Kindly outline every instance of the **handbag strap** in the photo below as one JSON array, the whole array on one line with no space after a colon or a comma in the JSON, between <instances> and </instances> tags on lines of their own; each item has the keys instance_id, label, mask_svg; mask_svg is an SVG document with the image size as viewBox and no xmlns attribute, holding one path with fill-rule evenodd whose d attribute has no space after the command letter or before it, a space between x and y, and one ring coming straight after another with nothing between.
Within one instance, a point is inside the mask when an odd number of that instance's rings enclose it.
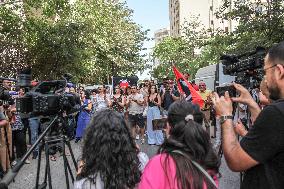
<instances>
[{"instance_id":1,"label":"handbag strap","mask_svg":"<svg viewBox=\"0 0 284 189\"><path fill-rule=\"evenodd\" d=\"M208 173L205 169L203 169L201 165L195 161L191 159L188 155L184 154L182 151L178 150L174 150L171 152L179 154L189 159L196 168L205 176L216 189L218 189L218 187L213 179Z\"/></svg>"}]
</instances>

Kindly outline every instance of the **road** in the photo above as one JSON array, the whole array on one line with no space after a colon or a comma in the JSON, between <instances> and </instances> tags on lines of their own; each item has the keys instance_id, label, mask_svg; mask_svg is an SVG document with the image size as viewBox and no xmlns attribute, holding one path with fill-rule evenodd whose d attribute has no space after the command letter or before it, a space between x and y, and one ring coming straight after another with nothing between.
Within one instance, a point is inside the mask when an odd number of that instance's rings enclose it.
<instances>
[{"instance_id":1,"label":"road","mask_svg":"<svg viewBox=\"0 0 284 189\"><path fill-rule=\"evenodd\" d=\"M16 178L14 183L10 184L9 189L29 189L34 188L36 175L37 164L37 160L31 160L31 164L26 164L20 171ZM223 158L222 163L220 168L220 172L222 176L220 179L220 189L240 189L239 178L239 173L234 173L229 170ZM65 178L64 173L63 158L60 156L56 162L51 162L52 183L54 189L62 189L66 188ZM156 154L157 146L150 146L145 144L141 146L141 150L148 154L149 158ZM82 143L78 143L76 144L72 142L72 147L76 160L79 156ZM42 163L44 164L45 160L43 159ZM43 167L40 172L43 173Z\"/></svg>"}]
</instances>

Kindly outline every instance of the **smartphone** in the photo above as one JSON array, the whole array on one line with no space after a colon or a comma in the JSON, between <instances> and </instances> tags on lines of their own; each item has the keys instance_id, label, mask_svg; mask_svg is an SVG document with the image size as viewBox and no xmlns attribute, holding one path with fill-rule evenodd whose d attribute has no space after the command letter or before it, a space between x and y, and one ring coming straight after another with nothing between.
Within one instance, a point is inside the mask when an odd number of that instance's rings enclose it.
<instances>
[{"instance_id":1,"label":"smartphone","mask_svg":"<svg viewBox=\"0 0 284 189\"><path fill-rule=\"evenodd\" d=\"M154 119L152 120L153 130L162 130L166 128L167 124L167 118L163 118L159 119Z\"/></svg>"},{"instance_id":2,"label":"smartphone","mask_svg":"<svg viewBox=\"0 0 284 189\"><path fill-rule=\"evenodd\" d=\"M219 96L224 96L226 91L228 91L231 98L232 97L236 97L237 92L236 91L236 87L235 89L234 85L225 85L227 86L222 86L216 87L216 91Z\"/></svg>"}]
</instances>

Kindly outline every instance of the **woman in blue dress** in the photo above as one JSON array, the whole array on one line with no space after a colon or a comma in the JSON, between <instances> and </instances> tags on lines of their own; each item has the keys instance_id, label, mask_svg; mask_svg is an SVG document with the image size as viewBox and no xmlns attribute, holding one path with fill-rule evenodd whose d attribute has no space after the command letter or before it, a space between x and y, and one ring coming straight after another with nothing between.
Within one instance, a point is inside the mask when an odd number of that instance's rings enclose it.
<instances>
[{"instance_id":1,"label":"woman in blue dress","mask_svg":"<svg viewBox=\"0 0 284 189\"><path fill-rule=\"evenodd\" d=\"M159 107L161 104L161 98L158 92L156 85L151 85L149 89L148 103L147 120L147 126L148 144L151 145L160 145L163 143L164 139L163 133L162 130L155 130L154 132L152 123L153 119L160 119L161 117Z\"/></svg>"},{"instance_id":2,"label":"woman in blue dress","mask_svg":"<svg viewBox=\"0 0 284 189\"><path fill-rule=\"evenodd\" d=\"M91 100L87 98L85 92L83 91L80 92L81 104L81 109L79 113L77 124L76 134L76 138L75 142L77 143L81 139L84 134L84 131L87 126L89 123L91 118L92 104Z\"/></svg>"}]
</instances>

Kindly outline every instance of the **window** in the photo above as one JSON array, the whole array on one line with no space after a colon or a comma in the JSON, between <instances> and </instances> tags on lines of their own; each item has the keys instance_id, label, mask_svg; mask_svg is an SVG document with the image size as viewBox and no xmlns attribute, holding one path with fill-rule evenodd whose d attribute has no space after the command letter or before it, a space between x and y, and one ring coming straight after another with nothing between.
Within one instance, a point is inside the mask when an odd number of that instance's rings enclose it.
<instances>
[{"instance_id":1,"label":"window","mask_svg":"<svg viewBox=\"0 0 284 189\"><path fill-rule=\"evenodd\" d=\"M229 28L227 27L225 27L225 32L228 32L229 30Z\"/></svg>"}]
</instances>

